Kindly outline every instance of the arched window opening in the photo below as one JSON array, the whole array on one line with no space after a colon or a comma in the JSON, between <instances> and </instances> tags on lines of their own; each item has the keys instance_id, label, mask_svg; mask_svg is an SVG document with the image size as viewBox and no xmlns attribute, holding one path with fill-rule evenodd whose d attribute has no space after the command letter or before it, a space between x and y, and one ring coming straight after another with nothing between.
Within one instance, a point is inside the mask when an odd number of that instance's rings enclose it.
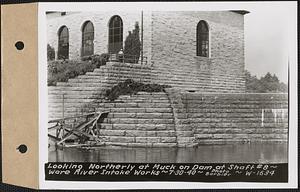
<instances>
[{"instance_id":1,"label":"arched window opening","mask_svg":"<svg viewBox=\"0 0 300 192\"><path fill-rule=\"evenodd\" d=\"M57 58L60 59L68 59L69 57L69 32L67 27L66 26L62 26L59 30L58 35L58 53Z\"/></svg>"},{"instance_id":2,"label":"arched window opening","mask_svg":"<svg viewBox=\"0 0 300 192\"><path fill-rule=\"evenodd\" d=\"M209 57L209 31L208 26L206 22L202 20L202 21L199 22L197 26L197 56L208 57Z\"/></svg>"},{"instance_id":3,"label":"arched window opening","mask_svg":"<svg viewBox=\"0 0 300 192\"><path fill-rule=\"evenodd\" d=\"M88 21L84 23L82 30L82 49L81 54L82 56L86 56L93 55L94 53L94 28L93 24L89 21Z\"/></svg>"},{"instance_id":4,"label":"arched window opening","mask_svg":"<svg viewBox=\"0 0 300 192\"><path fill-rule=\"evenodd\" d=\"M109 26L109 38L108 49L109 53L118 53L123 46L123 24L122 19L118 16L114 16L110 19Z\"/></svg>"}]
</instances>

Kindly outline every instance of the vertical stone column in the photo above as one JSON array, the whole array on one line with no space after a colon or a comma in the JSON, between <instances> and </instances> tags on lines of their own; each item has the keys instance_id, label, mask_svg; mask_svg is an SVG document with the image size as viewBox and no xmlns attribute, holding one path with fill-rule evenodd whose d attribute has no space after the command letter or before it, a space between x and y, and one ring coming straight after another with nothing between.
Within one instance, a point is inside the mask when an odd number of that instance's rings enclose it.
<instances>
[{"instance_id":1,"label":"vertical stone column","mask_svg":"<svg viewBox=\"0 0 300 192\"><path fill-rule=\"evenodd\" d=\"M195 143L194 131L192 127L190 125L187 108L183 101L184 93L181 93L179 89L171 88L167 88L166 90L173 112L174 121L178 147L193 147L197 145L196 141Z\"/></svg>"}]
</instances>

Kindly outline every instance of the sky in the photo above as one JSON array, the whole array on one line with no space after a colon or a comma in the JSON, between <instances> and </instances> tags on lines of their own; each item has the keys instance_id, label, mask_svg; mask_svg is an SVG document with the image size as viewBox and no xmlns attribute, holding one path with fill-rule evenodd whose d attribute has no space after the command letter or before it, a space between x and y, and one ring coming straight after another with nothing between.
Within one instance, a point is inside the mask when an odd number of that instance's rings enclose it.
<instances>
[{"instance_id":1,"label":"sky","mask_svg":"<svg viewBox=\"0 0 300 192\"><path fill-rule=\"evenodd\" d=\"M272 74L276 74L279 78L279 80L286 83L288 78L287 76L288 66L288 58L290 57L289 46L288 42L292 39L288 34L288 27L289 21L291 21L290 17L293 16L291 9L280 4L275 4L271 5L273 6L267 5L257 6L254 8L248 8L249 14L245 15L245 60L246 70L250 71L251 74L260 77L268 72Z\"/></svg>"}]
</instances>

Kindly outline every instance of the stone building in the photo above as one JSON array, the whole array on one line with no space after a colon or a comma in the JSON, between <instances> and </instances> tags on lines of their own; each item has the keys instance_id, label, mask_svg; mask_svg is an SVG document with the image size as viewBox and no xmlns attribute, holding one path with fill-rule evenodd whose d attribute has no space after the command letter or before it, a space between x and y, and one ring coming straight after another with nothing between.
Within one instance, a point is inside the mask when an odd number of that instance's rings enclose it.
<instances>
[{"instance_id":1,"label":"stone building","mask_svg":"<svg viewBox=\"0 0 300 192\"><path fill-rule=\"evenodd\" d=\"M192 147L204 144L218 144L244 142L286 142L288 138L288 94L251 94L245 93L244 61L244 15L247 11L212 11L190 12L180 11L158 12L153 12L53 12L47 14L47 22L48 44L55 49L56 59L65 59L78 60L82 57L95 54L110 53L114 54L124 47L124 43L129 31L133 30L137 21L141 31L142 50L141 54L146 57L145 62L133 63L114 61L107 62L104 66L70 79L66 82L57 82L56 86L48 86L48 120L59 119L66 117L82 116L91 112L109 112L108 116L102 119L96 126L97 136L90 136L101 140L100 144L104 146L149 147ZM153 83L172 85L161 92L141 92L131 95L123 95L110 102L105 95L105 91L128 79L148 84Z\"/></svg>"},{"instance_id":2,"label":"stone building","mask_svg":"<svg viewBox=\"0 0 300 192\"><path fill-rule=\"evenodd\" d=\"M47 32L48 44L55 49L56 59L79 59L83 56L106 53L117 53L123 46L129 31L134 29L135 23L139 24L141 30L140 34L142 43L142 55L145 56L145 65L152 66L155 74L154 82L164 84L169 84L173 86L189 90L201 90L207 92L244 92L245 87L244 82L244 16L248 11L171 11L131 12L120 12L47 12ZM168 80L163 80L166 75L168 75Z\"/></svg>"}]
</instances>

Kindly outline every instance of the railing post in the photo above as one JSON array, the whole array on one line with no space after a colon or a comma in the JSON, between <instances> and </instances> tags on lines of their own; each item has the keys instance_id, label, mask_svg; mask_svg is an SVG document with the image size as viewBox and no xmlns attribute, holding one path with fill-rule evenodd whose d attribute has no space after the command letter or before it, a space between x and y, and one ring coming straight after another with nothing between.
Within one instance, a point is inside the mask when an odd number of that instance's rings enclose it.
<instances>
[{"instance_id":1,"label":"railing post","mask_svg":"<svg viewBox=\"0 0 300 192\"><path fill-rule=\"evenodd\" d=\"M143 53L144 55L143 50L143 11L141 11L141 65L143 62Z\"/></svg>"},{"instance_id":2,"label":"railing post","mask_svg":"<svg viewBox=\"0 0 300 192\"><path fill-rule=\"evenodd\" d=\"M62 98L62 120L63 118L62 123L62 134L61 138L62 140L65 133L65 125L64 110L64 104L65 100L64 102L65 97L65 93L63 93Z\"/></svg>"}]
</instances>

